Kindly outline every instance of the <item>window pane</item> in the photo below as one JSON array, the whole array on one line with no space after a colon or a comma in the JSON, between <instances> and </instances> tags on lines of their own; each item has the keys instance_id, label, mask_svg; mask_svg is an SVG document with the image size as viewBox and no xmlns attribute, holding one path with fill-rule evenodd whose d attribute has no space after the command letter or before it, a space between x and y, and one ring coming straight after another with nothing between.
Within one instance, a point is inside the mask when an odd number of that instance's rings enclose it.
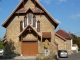
<instances>
[{"instance_id":1,"label":"window pane","mask_svg":"<svg viewBox=\"0 0 80 60\"><path fill-rule=\"evenodd\" d=\"M32 14L30 12L28 15L28 24L31 24Z\"/></svg>"},{"instance_id":2,"label":"window pane","mask_svg":"<svg viewBox=\"0 0 80 60\"><path fill-rule=\"evenodd\" d=\"M27 25L27 17L25 15L24 20L24 27L28 26Z\"/></svg>"},{"instance_id":3,"label":"window pane","mask_svg":"<svg viewBox=\"0 0 80 60\"><path fill-rule=\"evenodd\" d=\"M36 18L37 17L33 16L33 27L36 27Z\"/></svg>"},{"instance_id":4,"label":"window pane","mask_svg":"<svg viewBox=\"0 0 80 60\"><path fill-rule=\"evenodd\" d=\"M40 32L40 21L38 21L37 24L37 31Z\"/></svg>"},{"instance_id":5,"label":"window pane","mask_svg":"<svg viewBox=\"0 0 80 60\"><path fill-rule=\"evenodd\" d=\"M20 33L23 29L23 22L21 20L20 25Z\"/></svg>"}]
</instances>

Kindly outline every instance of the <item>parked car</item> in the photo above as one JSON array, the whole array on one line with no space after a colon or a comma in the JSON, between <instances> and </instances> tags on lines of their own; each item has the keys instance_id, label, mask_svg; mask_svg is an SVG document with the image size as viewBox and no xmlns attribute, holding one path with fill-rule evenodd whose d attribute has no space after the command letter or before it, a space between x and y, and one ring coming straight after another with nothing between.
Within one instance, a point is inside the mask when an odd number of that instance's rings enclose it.
<instances>
[{"instance_id":1,"label":"parked car","mask_svg":"<svg viewBox=\"0 0 80 60\"><path fill-rule=\"evenodd\" d=\"M68 58L68 52L65 50L58 50L58 57L61 58Z\"/></svg>"},{"instance_id":2,"label":"parked car","mask_svg":"<svg viewBox=\"0 0 80 60\"><path fill-rule=\"evenodd\" d=\"M5 49L0 49L0 56L3 56L4 50Z\"/></svg>"}]
</instances>

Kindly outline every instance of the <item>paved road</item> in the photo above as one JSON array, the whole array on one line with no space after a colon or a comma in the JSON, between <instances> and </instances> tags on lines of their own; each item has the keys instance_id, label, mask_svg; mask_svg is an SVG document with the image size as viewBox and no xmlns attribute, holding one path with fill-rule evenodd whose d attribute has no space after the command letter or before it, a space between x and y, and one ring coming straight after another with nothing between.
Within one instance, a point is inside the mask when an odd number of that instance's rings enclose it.
<instances>
[{"instance_id":1,"label":"paved road","mask_svg":"<svg viewBox=\"0 0 80 60\"><path fill-rule=\"evenodd\" d=\"M59 58L59 60L80 60L80 53L78 53L76 54L71 55L67 58Z\"/></svg>"},{"instance_id":2,"label":"paved road","mask_svg":"<svg viewBox=\"0 0 80 60\"><path fill-rule=\"evenodd\" d=\"M3 59L2 55L1 57L0 55L0 59Z\"/></svg>"},{"instance_id":3,"label":"paved road","mask_svg":"<svg viewBox=\"0 0 80 60\"><path fill-rule=\"evenodd\" d=\"M59 60L80 60L80 53L78 53L76 54L71 55L67 58L59 58ZM48 59L51 60L57 60L55 59ZM1 56L0 59L3 59Z\"/></svg>"}]
</instances>

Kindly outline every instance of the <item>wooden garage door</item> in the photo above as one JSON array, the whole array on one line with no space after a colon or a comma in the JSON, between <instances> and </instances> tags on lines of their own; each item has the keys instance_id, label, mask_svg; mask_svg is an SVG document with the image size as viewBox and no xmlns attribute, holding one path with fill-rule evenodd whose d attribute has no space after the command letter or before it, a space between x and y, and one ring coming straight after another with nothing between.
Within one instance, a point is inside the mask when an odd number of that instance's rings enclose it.
<instances>
[{"instance_id":1,"label":"wooden garage door","mask_svg":"<svg viewBox=\"0 0 80 60\"><path fill-rule=\"evenodd\" d=\"M38 43L36 42L31 42L33 41L29 42L22 42L22 55L25 56L36 56L36 55L38 52Z\"/></svg>"}]
</instances>

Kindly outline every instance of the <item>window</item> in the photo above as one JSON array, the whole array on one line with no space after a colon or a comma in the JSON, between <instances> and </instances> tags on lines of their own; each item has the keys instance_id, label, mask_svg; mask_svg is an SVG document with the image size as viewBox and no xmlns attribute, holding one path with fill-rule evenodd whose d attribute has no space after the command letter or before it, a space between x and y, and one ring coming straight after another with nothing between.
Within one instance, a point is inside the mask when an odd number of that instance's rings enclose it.
<instances>
[{"instance_id":1,"label":"window","mask_svg":"<svg viewBox=\"0 0 80 60\"><path fill-rule=\"evenodd\" d=\"M33 16L33 27L36 27L36 18L37 17Z\"/></svg>"},{"instance_id":2,"label":"window","mask_svg":"<svg viewBox=\"0 0 80 60\"><path fill-rule=\"evenodd\" d=\"M27 25L27 17L25 15L24 20L24 27L28 26Z\"/></svg>"},{"instance_id":3,"label":"window","mask_svg":"<svg viewBox=\"0 0 80 60\"><path fill-rule=\"evenodd\" d=\"M37 24L37 31L40 32L40 21L38 19Z\"/></svg>"},{"instance_id":4,"label":"window","mask_svg":"<svg viewBox=\"0 0 80 60\"><path fill-rule=\"evenodd\" d=\"M29 13L28 16L28 24L31 24L32 14L33 13Z\"/></svg>"},{"instance_id":5,"label":"window","mask_svg":"<svg viewBox=\"0 0 80 60\"><path fill-rule=\"evenodd\" d=\"M20 25L20 33L23 29L23 22L21 20Z\"/></svg>"}]
</instances>

